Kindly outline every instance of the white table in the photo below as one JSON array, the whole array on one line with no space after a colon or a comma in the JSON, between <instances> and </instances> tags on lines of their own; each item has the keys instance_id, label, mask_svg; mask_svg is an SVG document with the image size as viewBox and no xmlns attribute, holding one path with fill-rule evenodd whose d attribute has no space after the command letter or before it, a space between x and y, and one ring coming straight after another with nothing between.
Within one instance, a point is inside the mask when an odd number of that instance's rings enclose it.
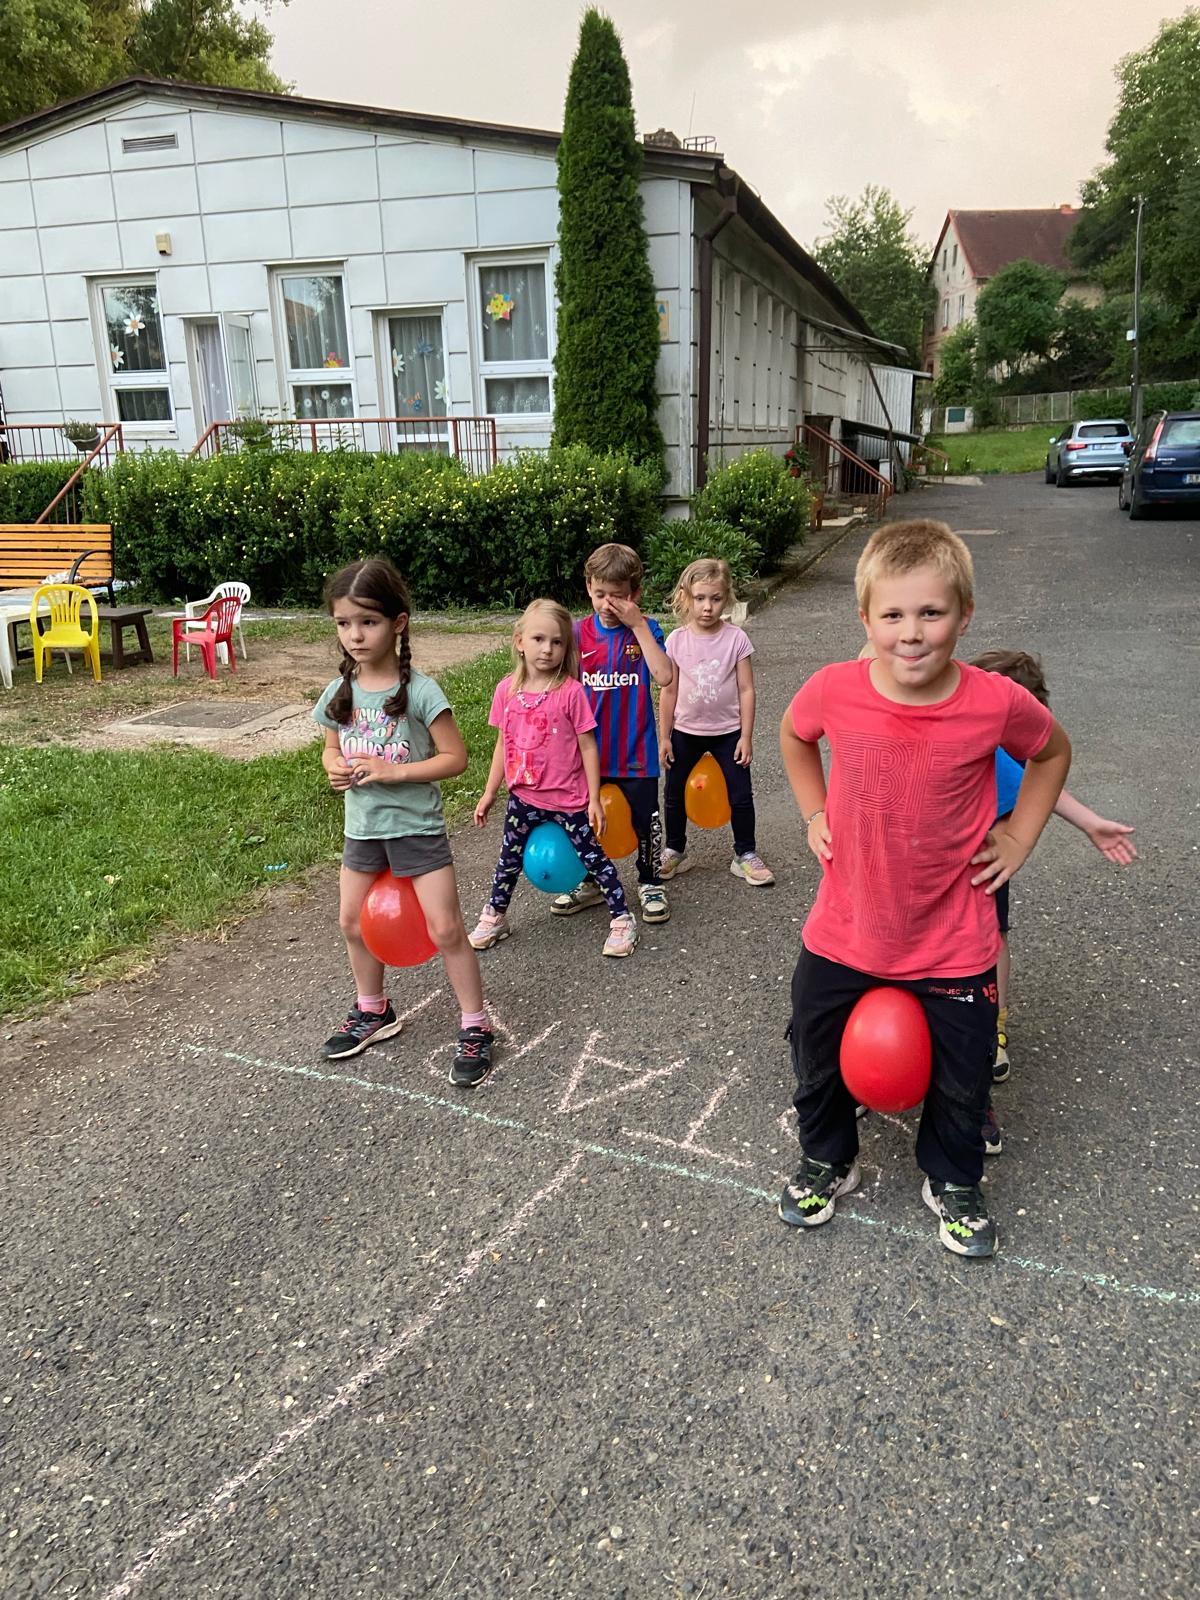
<instances>
[{"instance_id":1,"label":"white table","mask_svg":"<svg viewBox=\"0 0 1200 1600\"><path fill-rule=\"evenodd\" d=\"M23 590L0 590L0 678L5 688L11 690L12 686L13 660L11 623L28 619L35 588Z\"/></svg>"}]
</instances>

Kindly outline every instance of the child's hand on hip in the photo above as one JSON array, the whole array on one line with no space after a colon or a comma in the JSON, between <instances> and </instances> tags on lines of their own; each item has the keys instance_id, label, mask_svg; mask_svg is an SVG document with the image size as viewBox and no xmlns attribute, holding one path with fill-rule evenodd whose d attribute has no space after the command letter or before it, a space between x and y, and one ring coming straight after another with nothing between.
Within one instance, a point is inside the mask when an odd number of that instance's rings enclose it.
<instances>
[{"instance_id":1,"label":"child's hand on hip","mask_svg":"<svg viewBox=\"0 0 1200 1600\"><path fill-rule=\"evenodd\" d=\"M1030 849L1002 826L998 825L987 834L982 849L971 858L971 865L984 868L971 879L972 886L986 885L985 893L992 895L1018 871L1030 854Z\"/></svg>"},{"instance_id":2,"label":"child's hand on hip","mask_svg":"<svg viewBox=\"0 0 1200 1600\"><path fill-rule=\"evenodd\" d=\"M735 747L733 758L735 763L739 765L748 766L752 763L752 738L748 735L741 735Z\"/></svg>"},{"instance_id":3,"label":"child's hand on hip","mask_svg":"<svg viewBox=\"0 0 1200 1600\"><path fill-rule=\"evenodd\" d=\"M810 819L807 832L807 841L810 850L819 861L829 861L833 860L832 843L832 836L829 828L825 811L821 810Z\"/></svg>"}]
</instances>

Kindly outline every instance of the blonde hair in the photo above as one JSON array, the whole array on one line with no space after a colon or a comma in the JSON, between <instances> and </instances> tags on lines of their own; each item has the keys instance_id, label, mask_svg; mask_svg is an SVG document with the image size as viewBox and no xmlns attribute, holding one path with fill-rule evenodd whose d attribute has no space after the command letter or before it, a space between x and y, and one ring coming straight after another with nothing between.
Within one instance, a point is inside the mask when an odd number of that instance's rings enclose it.
<instances>
[{"instance_id":1,"label":"blonde hair","mask_svg":"<svg viewBox=\"0 0 1200 1600\"><path fill-rule=\"evenodd\" d=\"M527 678L525 657L518 645L533 615L538 612L546 612L557 625L566 647L563 661L552 688L568 678L579 678L579 655L571 615L561 604L551 599L539 598L529 603L514 628L512 642L514 666L511 676L510 693L514 694L521 690Z\"/></svg>"},{"instance_id":2,"label":"blonde hair","mask_svg":"<svg viewBox=\"0 0 1200 1600\"><path fill-rule=\"evenodd\" d=\"M963 540L944 523L936 520L919 519L883 525L872 534L858 562L855 577L857 603L860 611L868 613L873 585L882 577L906 574L925 566L931 566L951 588L965 613L974 605L974 581L972 557Z\"/></svg>"},{"instance_id":3,"label":"blonde hair","mask_svg":"<svg viewBox=\"0 0 1200 1600\"><path fill-rule=\"evenodd\" d=\"M585 580L595 580L615 584L628 583L632 595L640 589L643 576L643 563L635 550L625 544L610 542L595 549L586 560L584 570Z\"/></svg>"},{"instance_id":4,"label":"blonde hair","mask_svg":"<svg viewBox=\"0 0 1200 1600\"><path fill-rule=\"evenodd\" d=\"M675 615L685 622L689 619L692 613L692 587L698 583L719 583L723 586L726 608L735 598L731 571L727 561L719 558L700 558L690 563L684 570L672 595L671 607Z\"/></svg>"}]
</instances>

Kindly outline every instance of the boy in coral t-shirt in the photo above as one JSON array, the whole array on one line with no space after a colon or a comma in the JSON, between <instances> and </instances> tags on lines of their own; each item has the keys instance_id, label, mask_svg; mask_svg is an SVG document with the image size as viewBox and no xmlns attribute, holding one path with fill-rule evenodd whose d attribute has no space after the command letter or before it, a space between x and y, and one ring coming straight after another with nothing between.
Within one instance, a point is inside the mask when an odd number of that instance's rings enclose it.
<instances>
[{"instance_id":1,"label":"boy in coral t-shirt","mask_svg":"<svg viewBox=\"0 0 1200 1600\"><path fill-rule=\"evenodd\" d=\"M915 1155L926 1176L922 1196L938 1217L940 1241L952 1252L973 1258L993 1255L997 1236L980 1188L983 1165L982 1124L990 1087L997 1014L996 965L1000 942L993 895L1026 861L1054 807L1070 766L1070 742L1048 710L1012 680L955 661L954 652L974 610L972 561L964 542L938 521L912 521L881 527L870 538L856 569L857 606L876 658L826 666L803 684L782 721L783 760L823 875L793 979L791 1036L802 1163L778 1202L785 1223L812 1227L832 1218L837 1197L858 1186L856 1107L839 1074L842 1029L859 997L881 984L906 988L922 1001L932 1039L932 1074L918 1133ZM1028 766L1012 817L994 825L994 751L1001 746ZM824 736L832 752L828 788L818 742Z\"/></svg>"}]
</instances>

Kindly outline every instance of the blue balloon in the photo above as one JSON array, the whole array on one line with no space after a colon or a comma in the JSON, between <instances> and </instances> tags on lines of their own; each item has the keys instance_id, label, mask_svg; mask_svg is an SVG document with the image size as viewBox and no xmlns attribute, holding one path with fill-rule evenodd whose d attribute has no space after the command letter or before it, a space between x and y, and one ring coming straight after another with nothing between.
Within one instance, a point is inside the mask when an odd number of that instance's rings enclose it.
<instances>
[{"instance_id":1,"label":"blue balloon","mask_svg":"<svg viewBox=\"0 0 1200 1600\"><path fill-rule=\"evenodd\" d=\"M524 852L523 869L530 882L541 891L557 895L570 892L583 881L586 871L565 830L557 823L548 821L538 824L529 835Z\"/></svg>"}]
</instances>

